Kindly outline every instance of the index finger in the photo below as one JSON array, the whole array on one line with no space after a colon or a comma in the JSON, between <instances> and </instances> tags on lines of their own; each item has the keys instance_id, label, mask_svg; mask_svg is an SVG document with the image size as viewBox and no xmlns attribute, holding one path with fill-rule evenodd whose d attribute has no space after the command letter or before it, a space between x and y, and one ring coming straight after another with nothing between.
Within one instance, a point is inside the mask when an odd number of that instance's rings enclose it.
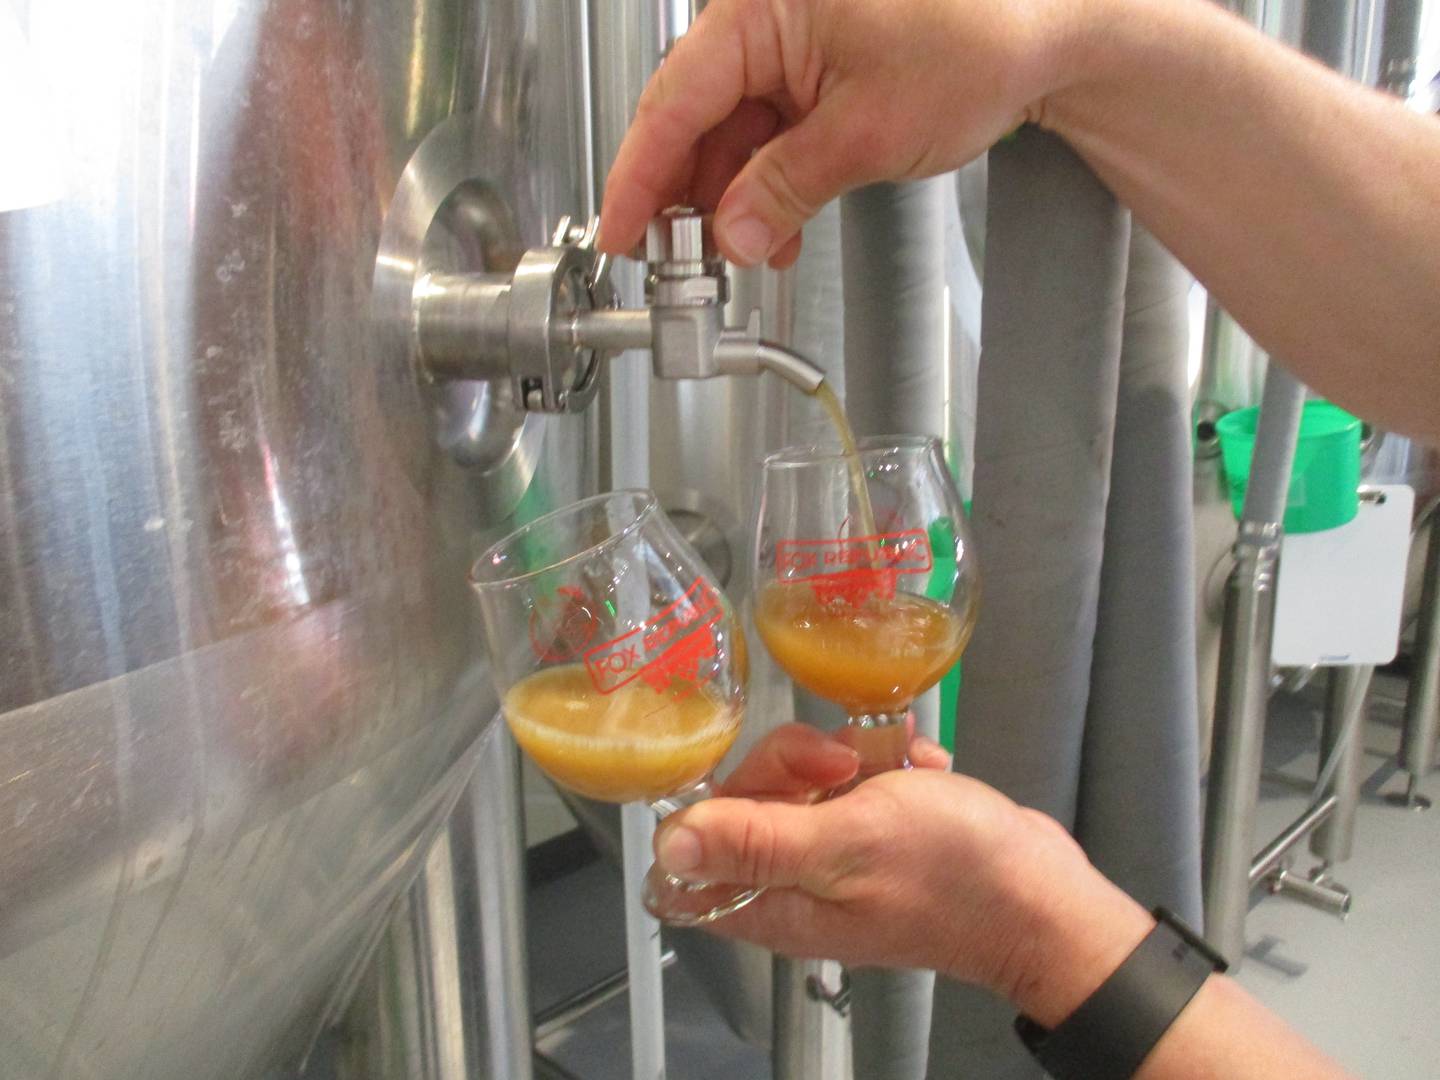
<instances>
[{"instance_id":1,"label":"index finger","mask_svg":"<svg viewBox=\"0 0 1440 1080\"><path fill-rule=\"evenodd\" d=\"M638 243L650 218L682 195L701 137L725 119L747 93L743 32L734 15L735 4L716 2L707 6L690 30L679 40L650 81L640 99L633 122L620 147L606 181L597 246L604 252L624 254Z\"/></svg>"}]
</instances>

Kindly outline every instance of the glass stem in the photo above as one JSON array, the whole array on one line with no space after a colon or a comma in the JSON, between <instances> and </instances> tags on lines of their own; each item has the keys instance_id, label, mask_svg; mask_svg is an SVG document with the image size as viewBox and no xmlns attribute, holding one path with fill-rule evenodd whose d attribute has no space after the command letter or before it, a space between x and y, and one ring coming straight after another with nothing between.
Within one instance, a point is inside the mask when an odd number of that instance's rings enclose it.
<instances>
[{"instance_id":1,"label":"glass stem","mask_svg":"<svg viewBox=\"0 0 1440 1080\"><path fill-rule=\"evenodd\" d=\"M662 820L670 815L706 799L716 797L718 793L709 773L690 784L651 802L650 805L658 819Z\"/></svg>"},{"instance_id":2,"label":"glass stem","mask_svg":"<svg viewBox=\"0 0 1440 1080\"><path fill-rule=\"evenodd\" d=\"M906 709L897 712L860 714L848 716L846 725L836 732L836 738L856 751L859 757L859 769L856 782L885 771L911 768L908 752L909 732Z\"/></svg>"}]
</instances>

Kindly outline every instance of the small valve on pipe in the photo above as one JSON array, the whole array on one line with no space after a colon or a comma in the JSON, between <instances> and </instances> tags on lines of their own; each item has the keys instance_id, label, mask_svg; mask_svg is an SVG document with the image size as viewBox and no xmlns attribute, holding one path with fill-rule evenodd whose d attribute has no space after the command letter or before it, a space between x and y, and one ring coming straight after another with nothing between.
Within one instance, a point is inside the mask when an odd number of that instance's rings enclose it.
<instances>
[{"instance_id":1,"label":"small valve on pipe","mask_svg":"<svg viewBox=\"0 0 1440 1080\"><path fill-rule=\"evenodd\" d=\"M809 394L817 391L824 373L798 354L761 338L755 314L746 327L728 328L723 325L729 278L710 232L710 216L686 207L673 207L660 215L647 227L645 309L619 309L609 278L608 257L593 250L597 221L579 229L563 218L550 246L527 251L513 274L430 275L418 281L413 302L416 346L428 376L437 379L510 379L514 400L530 411L579 412L594 397L601 363L619 352L640 347L651 350L654 375L669 379L758 374L769 369Z\"/></svg>"}]
</instances>

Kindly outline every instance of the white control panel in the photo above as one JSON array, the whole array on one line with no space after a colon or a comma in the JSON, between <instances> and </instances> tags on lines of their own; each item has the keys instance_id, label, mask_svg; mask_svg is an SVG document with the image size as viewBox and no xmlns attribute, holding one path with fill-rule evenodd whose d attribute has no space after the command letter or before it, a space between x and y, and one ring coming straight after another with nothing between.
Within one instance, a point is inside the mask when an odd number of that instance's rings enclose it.
<instances>
[{"instance_id":1,"label":"white control panel","mask_svg":"<svg viewBox=\"0 0 1440 1080\"><path fill-rule=\"evenodd\" d=\"M1357 518L1338 528L1314 533L1285 535L1281 551L1272 655L1275 664L1284 666L1385 664L1394 659L1397 651L1415 493L1406 485L1384 485L1363 490Z\"/></svg>"}]
</instances>

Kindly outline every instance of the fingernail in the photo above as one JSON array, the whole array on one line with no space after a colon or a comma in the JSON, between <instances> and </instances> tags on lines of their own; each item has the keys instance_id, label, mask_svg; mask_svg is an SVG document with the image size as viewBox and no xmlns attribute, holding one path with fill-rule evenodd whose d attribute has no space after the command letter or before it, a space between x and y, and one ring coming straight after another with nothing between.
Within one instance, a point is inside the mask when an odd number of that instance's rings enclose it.
<instances>
[{"instance_id":1,"label":"fingernail","mask_svg":"<svg viewBox=\"0 0 1440 1080\"><path fill-rule=\"evenodd\" d=\"M854 749L833 739L828 739L820 744L819 753L828 763L838 766L842 764L853 764L858 761L859 755Z\"/></svg>"},{"instance_id":2,"label":"fingernail","mask_svg":"<svg viewBox=\"0 0 1440 1080\"><path fill-rule=\"evenodd\" d=\"M729 247L739 260L748 265L758 264L770 255L773 242L772 234L767 226L756 217L742 217L724 226L722 231Z\"/></svg>"},{"instance_id":3,"label":"fingernail","mask_svg":"<svg viewBox=\"0 0 1440 1080\"><path fill-rule=\"evenodd\" d=\"M699 835L693 830L687 827L678 825L665 830L660 837L657 847L657 861L665 872L678 876L682 876L697 867L701 860L701 844Z\"/></svg>"}]
</instances>

